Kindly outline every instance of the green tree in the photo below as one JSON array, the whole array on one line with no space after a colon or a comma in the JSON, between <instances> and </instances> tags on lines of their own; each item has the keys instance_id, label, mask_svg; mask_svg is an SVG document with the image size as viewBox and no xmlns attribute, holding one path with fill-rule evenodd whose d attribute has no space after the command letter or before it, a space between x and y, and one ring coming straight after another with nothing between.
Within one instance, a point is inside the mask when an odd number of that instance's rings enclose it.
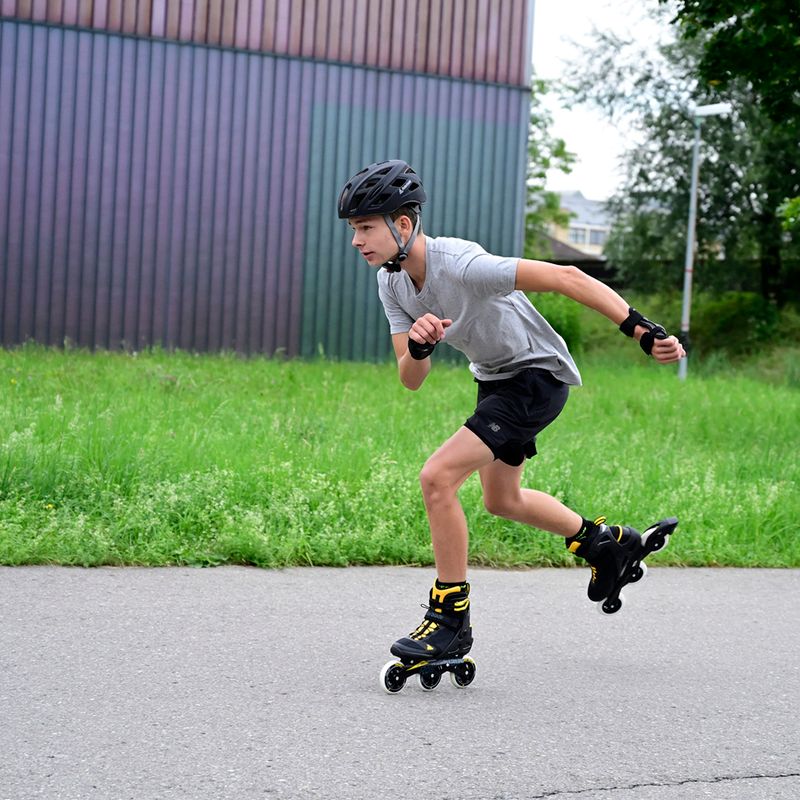
<instances>
[{"instance_id":1,"label":"green tree","mask_svg":"<svg viewBox=\"0 0 800 800\"><path fill-rule=\"evenodd\" d=\"M796 232L800 233L800 197L788 199L780 206L779 211L782 221L782 226L785 231L790 232Z\"/></svg>"},{"instance_id":2,"label":"green tree","mask_svg":"<svg viewBox=\"0 0 800 800\"><path fill-rule=\"evenodd\" d=\"M532 88L528 134L526 188L526 209L524 255L528 258L552 259L552 253L544 235L549 223L564 226L568 223L569 213L561 209L558 194L546 189L546 176L549 170L556 169L568 174L576 156L567 150L564 140L554 136L550 133L553 122L552 115L544 105L543 99L549 90L547 82L540 79L534 79Z\"/></svg>"},{"instance_id":3,"label":"green tree","mask_svg":"<svg viewBox=\"0 0 800 800\"><path fill-rule=\"evenodd\" d=\"M674 0L677 10L675 20L685 41L702 41L702 50L697 70L705 82L721 91L730 91L743 81L748 85L759 108L774 124L766 145L774 147L776 139L794 150L794 157L773 167L795 177L794 194L783 199L774 218L764 216L760 221L764 247L769 237L773 242L779 239L779 224L786 231L794 232L789 238L789 245L796 253L800 231L797 222L797 209L800 205L797 182L798 173L797 152L800 147L800 8L796 0ZM779 267L774 263L771 278L776 280ZM773 260L777 259L778 245L773 245Z\"/></svg>"},{"instance_id":4,"label":"green tree","mask_svg":"<svg viewBox=\"0 0 800 800\"><path fill-rule=\"evenodd\" d=\"M702 34L682 39L661 10L664 38L656 48L596 31L596 44L571 71L568 80L571 98L597 106L612 120L629 126L633 132L630 147L625 157L626 177L623 189L611 202L617 229L606 249L614 263L620 264L627 277L651 278L641 262L658 260L660 281L677 286L684 253L689 200L691 156L694 131L692 106L728 100L735 106L732 116L706 118L702 128L702 167L698 198L697 244L700 257L708 257L708 268L698 275L712 288L757 288L766 297L780 297L789 280L782 262L782 238L778 208L786 197L795 196L799 191L797 171L792 168L798 147L792 128L776 122L759 106L751 84L743 78L728 81L725 96L698 75L706 41ZM752 261L758 262L757 274L745 265Z\"/></svg>"},{"instance_id":5,"label":"green tree","mask_svg":"<svg viewBox=\"0 0 800 800\"><path fill-rule=\"evenodd\" d=\"M742 78L751 86L761 108L777 123L800 118L800 7L795 0L669 0L677 5L676 21L684 39L702 41L702 52L697 68L705 82L726 91Z\"/></svg>"}]
</instances>

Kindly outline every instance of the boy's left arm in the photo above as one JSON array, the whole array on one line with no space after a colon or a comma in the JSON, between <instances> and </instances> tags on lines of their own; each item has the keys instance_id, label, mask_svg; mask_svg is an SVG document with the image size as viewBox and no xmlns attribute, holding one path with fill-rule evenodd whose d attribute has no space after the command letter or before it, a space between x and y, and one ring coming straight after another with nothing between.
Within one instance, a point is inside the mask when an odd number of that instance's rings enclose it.
<instances>
[{"instance_id":1,"label":"boy's left arm","mask_svg":"<svg viewBox=\"0 0 800 800\"><path fill-rule=\"evenodd\" d=\"M619 326L626 322L633 311L628 304L617 292L573 266L563 266L535 260L519 259L517 267L515 289L527 292L557 292L599 312ZM661 363L674 363L686 355L683 347L675 336L668 336L663 339L653 338L651 356ZM638 341L651 330L647 325L635 323L630 335Z\"/></svg>"}]
</instances>

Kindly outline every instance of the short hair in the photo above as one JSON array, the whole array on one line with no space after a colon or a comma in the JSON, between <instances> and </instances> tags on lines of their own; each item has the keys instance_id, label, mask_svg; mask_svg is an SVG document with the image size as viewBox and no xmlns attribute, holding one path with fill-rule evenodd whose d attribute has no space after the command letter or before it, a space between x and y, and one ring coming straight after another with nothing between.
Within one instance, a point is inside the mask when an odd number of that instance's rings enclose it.
<instances>
[{"instance_id":1,"label":"short hair","mask_svg":"<svg viewBox=\"0 0 800 800\"><path fill-rule=\"evenodd\" d=\"M390 214L390 216L393 221L397 220L401 216L406 216L410 219L412 226L416 226L419 215L419 207L416 205L409 204L400 207L395 211Z\"/></svg>"}]
</instances>

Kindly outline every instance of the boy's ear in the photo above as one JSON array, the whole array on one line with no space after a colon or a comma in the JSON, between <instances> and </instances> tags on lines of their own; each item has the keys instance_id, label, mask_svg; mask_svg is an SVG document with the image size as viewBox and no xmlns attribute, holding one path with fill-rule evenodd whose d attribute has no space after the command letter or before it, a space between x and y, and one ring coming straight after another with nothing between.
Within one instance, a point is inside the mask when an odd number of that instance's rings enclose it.
<instances>
[{"instance_id":1,"label":"boy's ear","mask_svg":"<svg viewBox=\"0 0 800 800\"><path fill-rule=\"evenodd\" d=\"M399 216L395 222L395 225L401 230L405 232L413 230L413 225L409 217L403 214Z\"/></svg>"}]
</instances>

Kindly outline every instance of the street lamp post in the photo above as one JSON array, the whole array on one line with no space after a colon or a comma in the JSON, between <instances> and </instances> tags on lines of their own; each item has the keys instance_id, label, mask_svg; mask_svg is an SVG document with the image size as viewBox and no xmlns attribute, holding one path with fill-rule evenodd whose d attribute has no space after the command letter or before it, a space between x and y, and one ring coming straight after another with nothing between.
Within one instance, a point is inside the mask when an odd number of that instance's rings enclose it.
<instances>
[{"instance_id":1,"label":"street lamp post","mask_svg":"<svg viewBox=\"0 0 800 800\"><path fill-rule=\"evenodd\" d=\"M678 378L684 380L687 376L691 302L697 207L697 194L699 171L699 152L701 125L704 117L728 114L731 110L731 103L724 102L715 104L700 106L695 108L693 113L695 130L691 174L690 202L685 259L681 327L681 340L687 351L687 356L679 361Z\"/></svg>"}]
</instances>

